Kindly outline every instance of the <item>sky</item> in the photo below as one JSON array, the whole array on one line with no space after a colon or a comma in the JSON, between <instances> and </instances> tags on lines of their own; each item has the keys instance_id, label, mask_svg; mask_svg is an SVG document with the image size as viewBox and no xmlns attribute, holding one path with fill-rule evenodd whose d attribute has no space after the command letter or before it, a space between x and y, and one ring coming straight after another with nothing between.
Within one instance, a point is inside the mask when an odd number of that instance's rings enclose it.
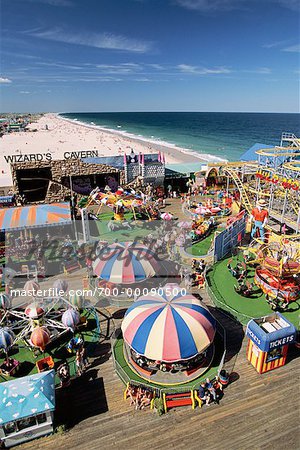
<instances>
[{"instance_id":1,"label":"sky","mask_svg":"<svg viewBox=\"0 0 300 450\"><path fill-rule=\"evenodd\" d=\"M35 112L48 111L58 112L123 111L240 111L263 112L299 112L300 44L300 2L296 0L1 0L1 44L0 91L1 111Z\"/></svg>"}]
</instances>

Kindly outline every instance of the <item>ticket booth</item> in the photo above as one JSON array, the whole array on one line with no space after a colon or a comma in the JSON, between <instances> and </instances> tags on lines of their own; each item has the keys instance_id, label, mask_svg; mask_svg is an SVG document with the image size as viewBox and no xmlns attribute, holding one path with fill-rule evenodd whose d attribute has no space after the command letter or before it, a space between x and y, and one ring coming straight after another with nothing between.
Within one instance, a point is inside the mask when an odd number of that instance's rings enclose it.
<instances>
[{"instance_id":1,"label":"ticket booth","mask_svg":"<svg viewBox=\"0 0 300 450\"><path fill-rule=\"evenodd\" d=\"M289 345L295 342L296 338L296 329L292 323L279 313L275 313L261 318L249 320L245 334L248 338L247 354L247 358L259 373L264 373L281 366L285 365Z\"/></svg>"}]
</instances>

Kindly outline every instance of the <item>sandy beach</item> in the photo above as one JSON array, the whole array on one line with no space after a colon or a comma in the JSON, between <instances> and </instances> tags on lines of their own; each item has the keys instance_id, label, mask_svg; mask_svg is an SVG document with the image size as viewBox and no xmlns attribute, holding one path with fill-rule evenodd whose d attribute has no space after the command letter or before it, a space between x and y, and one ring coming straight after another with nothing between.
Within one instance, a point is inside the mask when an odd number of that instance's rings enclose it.
<instances>
[{"instance_id":1,"label":"sandy beach","mask_svg":"<svg viewBox=\"0 0 300 450\"><path fill-rule=\"evenodd\" d=\"M183 149L156 143L138 138L138 137L125 136L117 131L111 131L95 126L69 120L61 117L53 113L47 113L37 123L33 123L28 126L32 129L37 129L37 132L18 132L9 134L3 136L0 142L0 165L1 169L0 178L0 186L12 186L12 181L10 171L10 166L7 156L14 156L38 154L45 155L51 153L51 159L64 159L64 152L89 151L97 151L99 156L108 156L129 154L132 148L135 153L150 153L160 151L165 154L165 159L167 164L186 163L199 163L199 169L202 164L207 162L205 155L197 156Z\"/></svg>"}]
</instances>

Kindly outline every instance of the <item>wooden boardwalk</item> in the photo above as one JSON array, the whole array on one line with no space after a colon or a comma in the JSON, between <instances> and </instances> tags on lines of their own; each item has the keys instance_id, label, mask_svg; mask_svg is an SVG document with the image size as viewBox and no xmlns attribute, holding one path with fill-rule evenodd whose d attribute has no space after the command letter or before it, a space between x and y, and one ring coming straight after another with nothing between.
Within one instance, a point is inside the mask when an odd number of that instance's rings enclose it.
<instances>
[{"instance_id":1,"label":"wooden boardwalk","mask_svg":"<svg viewBox=\"0 0 300 450\"><path fill-rule=\"evenodd\" d=\"M135 411L123 397L123 385L114 371L110 351L109 340L104 340L100 345L92 367L85 376L74 381L71 390L58 392L57 398L59 418L70 426L69 431L30 442L19 447L23 449L64 450L78 449L82 450L115 449L162 449L166 448L185 449L228 449L232 450L251 449L298 449L300 444L299 427L299 362L294 351L293 357L286 366L260 376L245 358L246 344L241 326L215 309L214 313L226 328L229 348L229 360L225 364L235 372L236 381L229 385L220 404L193 410L186 408L178 408L161 417L149 410ZM111 327L117 327L120 319L114 319Z\"/></svg>"}]
</instances>

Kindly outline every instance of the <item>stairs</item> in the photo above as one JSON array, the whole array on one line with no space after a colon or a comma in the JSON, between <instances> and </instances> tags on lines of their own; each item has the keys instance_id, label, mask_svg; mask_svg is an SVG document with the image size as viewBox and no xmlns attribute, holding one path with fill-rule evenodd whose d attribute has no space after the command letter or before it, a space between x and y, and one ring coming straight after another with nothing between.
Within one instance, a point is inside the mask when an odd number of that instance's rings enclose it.
<instances>
[{"instance_id":1,"label":"stairs","mask_svg":"<svg viewBox=\"0 0 300 450\"><path fill-rule=\"evenodd\" d=\"M225 166L222 169L223 173L227 174L233 180L237 187L239 191L241 198L241 202L245 208L249 215L250 214L251 214L252 209L252 205L248 196L246 192L243 184L236 172L236 171L229 167Z\"/></svg>"}]
</instances>

